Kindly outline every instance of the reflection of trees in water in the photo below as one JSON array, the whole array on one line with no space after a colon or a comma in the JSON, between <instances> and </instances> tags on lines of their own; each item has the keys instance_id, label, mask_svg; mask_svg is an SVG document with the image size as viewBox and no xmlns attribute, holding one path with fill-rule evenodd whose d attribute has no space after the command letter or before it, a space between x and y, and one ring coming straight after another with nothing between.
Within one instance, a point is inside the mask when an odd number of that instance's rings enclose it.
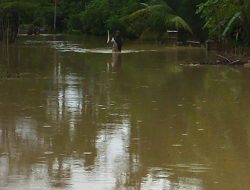
<instances>
[{"instance_id":1,"label":"reflection of trees in water","mask_svg":"<svg viewBox=\"0 0 250 190\"><path fill-rule=\"evenodd\" d=\"M121 172L127 169L126 161L127 157L124 148L128 142L129 134L128 112L123 108L127 104L121 100L120 94L112 93L113 88L112 86L113 80L110 80L113 76L105 72L105 66L100 68L100 65L93 69L95 62L90 66L83 63L81 67L85 70L84 76L77 75L78 70L71 70L69 74L61 66L64 64L73 64L71 60L66 57L63 62L55 66L56 79L51 87L47 102L49 106L47 108L48 115L51 119L60 118L57 122L61 121L66 126L61 125L59 129L60 133L54 136L52 142L54 146L52 149L53 152L64 152L61 150L70 149L69 154L79 154L79 160L83 160L84 170L94 170L92 175L98 180L101 176L97 173L102 173L108 170L106 178L117 178L117 183L124 183L124 178ZM114 167L114 171L108 171ZM120 172L121 165L123 169Z\"/></svg>"},{"instance_id":2,"label":"reflection of trees in water","mask_svg":"<svg viewBox=\"0 0 250 190\"><path fill-rule=\"evenodd\" d=\"M43 148L37 138L34 130L32 130L32 126L35 124L33 120L18 118L16 120L10 119L8 113L0 115L5 115L5 118L1 118L0 120L3 125L0 128L1 141L0 144L0 161L6 161L4 165L0 164L0 170L6 173L1 176L3 184L7 182L9 177L18 174L16 173L21 173L27 176L29 176L32 169L32 164L35 164L37 162L37 158L43 150Z\"/></svg>"},{"instance_id":3,"label":"reflection of trees in water","mask_svg":"<svg viewBox=\"0 0 250 190\"><path fill-rule=\"evenodd\" d=\"M1 57L0 62L0 79L17 78L21 77L20 76L19 65L19 52L20 54L19 48L17 48L13 45L8 47L4 46L3 45L2 47L0 43L0 57Z\"/></svg>"},{"instance_id":4,"label":"reflection of trees in water","mask_svg":"<svg viewBox=\"0 0 250 190\"><path fill-rule=\"evenodd\" d=\"M165 55L153 56L149 54L140 54L135 62L133 55L127 55L121 72L106 73L105 55L96 56L59 54L44 50L44 57L47 53L52 64L44 65L42 60L34 61L35 66L31 70L42 75L46 72L45 79L33 82L23 81L10 87L10 83L2 84L1 88L6 89L6 93L0 93L0 100L5 103L0 105L1 110L9 110L9 113L0 113L0 123L6 125L0 127L1 141L0 148L1 152L12 152L4 156L11 159L7 167L14 174L18 172L27 176L33 176L37 172L45 170L43 175L47 177L50 184L56 187L67 187L71 182L76 167L82 171L90 171L93 178L106 172L112 173L117 189L124 187L147 188L148 183L160 182L173 188L182 185L187 188L202 187L205 180L210 190L212 182L218 180L214 173L223 173L223 177L232 177L225 173L227 169L216 169L219 164L223 165L224 158L228 158L228 164L243 161L241 166L244 167L249 154L247 143L247 129L236 125L246 126L246 114L250 110L243 100L248 100L246 92L241 89L247 89L247 83L240 87L241 82L237 80L226 80L221 83L216 81L227 75L233 75L235 79L239 79L240 75L233 73L226 74L222 71L206 68L187 67L178 65L178 61ZM36 56L24 51L27 61L22 65L24 70L33 65L32 60L36 60ZM238 99L242 95L242 103L237 108L233 101ZM201 174L191 173L194 167L201 170ZM184 163L184 169L175 164ZM207 170L201 167L211 167L213 171ZM192 163L202 163L202 166L192 165ZM140 61L150 59L144 64ZM231 167L232 171L236 171L235 167ZM243 174L240 167L238 173ZM169 65L164 62L169 59ZM15 94L21 94L20 98Z\"/></svg>"},{"instance_id":5,"label":"reflection of trees in water","mask_svg":"<svg viewBox=\"0 0 250 190\"><path fill-rule=\"evenodd\" d=\"M190 163L202 163L201 173L197 175L198 179L202 179L207 182L201 186L206 185L210 188L215 184L212 182L218 180L218 176L214 174L222 173L224 178L231 177L227 171L234 171L232 175L236 173L241 173L242 178L235 179L246 183L248 179L246 172L242 170L241 165L248 165L245 159L249 158L249 149L247 143L248 138L246 129L247 119L241 116L248 112L249 108L244 110L236 103L243 88L239 88L238 80L225 80L220 83L215 82L218 76L225 74L223 68L219 75L210 75L215 73L213 69L201 68L198 69L186 67L182 73L172 76L166 76L166 84L161 84L156 87L141 88L134 94L139 96L132 104L131 110L133 114L131 134L131 146L130 153L131 167L135 161L135 170L131 169L131 179L137 179L138 181L130 182L137 184L139 188L145 181L150 172L149 168L159 168L159 176L162 170L170 171L170 177L167 178L166 183L170 183L173 187L180 182L180 176L184 176L193 178ZM228 75L237 79L241 76L237 72L233 72ZM172 167L178 163L184 163L184 168ZM228 159L237 166L230 167L230 162L222 163ZM209 168L213 170L202 169L202 167ZM136 138L139 142L132 140ZM139 163L141 167L136 167Z\"/></svg>"},{"instance_id":6,"label":"reflection of trees in water","mask_svg":"<svg viewBox=\"0 0 250 190\"><path fill-rule=\"evenodd\" d=\"M112 117L112 114L124 114L121 107L117 113L116 105L110 106L114 102L110 89L110 78L105 73L99 77L95 77L95 71L90 68L83 66L82 69L90 69L89 73L82 77L77 75L77 71L72 70L69 72L64 64L64 62L60 63L60 58L56 54L52 82L48 76L43 80L39 80L39 88L33 87L38 83L25 80L18 83L11 88L7 88L5 94L1 93L0 96L5 102L4 107L0 105L5 110L16 110L7 114L1 114L1 117L5 117L9 120L14 120L13 124L8 124L7 129L14 128L5 140L11 141L12 146L8 149L15 151L16 147L20 148L17 160L16 152L13 153L13 160L5 167L14 168L13 176L18 167L25 169L25 173L21 168L18 174L28 176L36 176L35 172L48 168L42 174L53 186L60 187L64 187L68 185L71 177L73 165L76 159L80 162L80 166L86 170L92 170L101 166L103 162L108 165L102 155L105 153L101 150L107 142L111 141L110 133L117 131L119 139L121 131L115 128L123 121L123 116ZM24 122L20 122L20 130L16 130L16 116L32 122L29 126ZM97 150L97 140L100 135L105 136L108 141L98 142L99 149ZM119 124L109 127L103 124L114 122ZM105 151L108 155L109 150L109 145ZM4 84L1 88L5 88L9 84ZM15 98L15 106L11 103ZM18 138L10 138L10 136L18 136ZM25 160L27 163L23 164L21 160ZM16 98L17 91L20 97ZM6 94L12 94L8 97ZM118 171L117 175L121 176ZM67 64L71 64L70 60ZM32 114L32 118L28 116ZM109 156L105 159L110 159ZM114 144L115 140L111 142Z\"/></svg>"},{"instance_id":7,"label":"reflection of trees in water","mask_svg":"<svg viewBox=\"0 0 250 190\"><path fill-rule=\"evenodd\" d=\"M132 120L130 157L131 175L129 178L131 186L136 186L140 188L144 179L148 175L150 167L159 167L159 170L166 168L166 164L171 164L185 161L185 158L174 149L171 148L173 144L180 144L182 139L180 134L186 130L186 113L181 111L182 109L177 104L183 104L180 106L187 106L198 96L203 87L203 77L206 72L198 72L199 75L195 75L194 83L190 84L190 75L193 76L192 72L196 71L192 69L185 69L180 73L169 73L168 70L172 70L171 65L162 68L162 74L159 75L159 72L152 72L150 77L148 72L142 73L141 71L140 76L136 76L141 80L133 81L129 81L130 84L137 84L137 86L131 94L133 101L131 104ZM174 187L177 179L172 178L168 183ZM179 116L183 114L183 118ZM165 76L165 79L160 77ZM152 82L151 79L155 79ZM177 120L178 117L181 120Z\"/></svg>"},{"instance_id":8,"label":"reflection of trees in water","mask_svg":"<svg viewBox=\"0 0 250 190\"><path fill-rule=\"evenodd\" d=\"M17 36L19 24L19 17L17 13L17 12L9 10L4 10L2 6L0 9L0 42L7 43L15 41L15 40Z\"/></svg>"}]
</instances>

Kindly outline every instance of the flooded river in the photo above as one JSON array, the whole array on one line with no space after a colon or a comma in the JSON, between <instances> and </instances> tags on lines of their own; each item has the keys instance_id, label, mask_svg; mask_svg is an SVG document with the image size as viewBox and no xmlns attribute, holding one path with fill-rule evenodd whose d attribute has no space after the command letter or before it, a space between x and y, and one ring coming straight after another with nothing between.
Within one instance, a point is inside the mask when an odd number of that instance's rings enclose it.
<instances>
[{"instance_id":1,"label":"flooded river","mask_svg":"<svg viewBox=\"0 0 250 190\"><path fill-rule=\"evenodd\" d=\"M85 37L47 36L21 37L17 43L10 46L9 51L0 47L0 190L52 190L56 189L71 190L140 190L247 190L250 186L250 69L241 67L187 65L187 61L198 62L211 57L204 49L183 47L168 47L147 43L126 41L122 55L111 55L111 46L105 45L105 39L100 39Z\"/></svg>"}]
</instances>

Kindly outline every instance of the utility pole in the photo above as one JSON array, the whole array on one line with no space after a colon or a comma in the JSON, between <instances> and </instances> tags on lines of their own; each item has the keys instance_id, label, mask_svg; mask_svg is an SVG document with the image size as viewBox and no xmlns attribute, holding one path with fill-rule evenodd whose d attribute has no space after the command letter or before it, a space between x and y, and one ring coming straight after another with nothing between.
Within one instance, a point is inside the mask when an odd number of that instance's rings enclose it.
<instances>
[{"instance_id":1,"label":"utility pole","mask_svg":"<svg viewBox=\"0 0 250 190\"><path fill-rule=\"evenodd\" d=\"M54 0L54 34L56 31L56 22L57 8L57 0Z\"/></svg>"}]
</instances>

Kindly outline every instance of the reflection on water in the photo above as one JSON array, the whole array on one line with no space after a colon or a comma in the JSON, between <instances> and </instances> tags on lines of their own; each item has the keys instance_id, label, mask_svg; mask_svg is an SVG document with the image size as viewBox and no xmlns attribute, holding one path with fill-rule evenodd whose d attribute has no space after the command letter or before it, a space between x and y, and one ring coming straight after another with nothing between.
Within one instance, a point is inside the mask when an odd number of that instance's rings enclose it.
<instances>
[{"instance_id":1,"label":"reflection on water","mask_svg":"<svg viewBox=\"0 0 250 190\"><path fill-rule=\"evenodd\" d=\"M107 62L107 71L115 71L113 72L121 70L122 64L122 54L120 53L112 53L112 57L110 62Z\"/></svg>"},{"instance_id":2,"label":"reflection on water","mask_svg":"<svg viewBox=\"0 0 250 190\"><path fill-rule=\"evenodd\" d=\"M224 190L248 189L250 182L249 156L250 136L249 120L250 116L249 94L250 70L241 67L189 66L184 63L193 60L204 60L208 55L203 50L188 48L164 47L152 44L136 44L127 42L124 47L127 53L121 54L111 54L111 50L103 44L101 40L87 39L76 39L72 37L56 36L44 36L31 39L24 37L9 49L10 56L6 57L6 51L1 48L0 55L0 142L0 189L68 189L72 190L91 189L212 189ZM96 53L77 51L78 48L94 51Z\"/></svg>"}]
</instances>

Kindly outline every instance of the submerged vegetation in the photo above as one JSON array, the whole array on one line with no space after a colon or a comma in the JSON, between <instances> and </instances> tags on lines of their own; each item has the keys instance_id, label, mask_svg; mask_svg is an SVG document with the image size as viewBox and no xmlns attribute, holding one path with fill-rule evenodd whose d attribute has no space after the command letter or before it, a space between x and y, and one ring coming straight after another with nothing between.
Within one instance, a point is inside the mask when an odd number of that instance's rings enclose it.
<instances>
[{"instance_id":1,"label":"submerged vegetation","mask_svg":"<svg viewBox=\"0 0 250 190\"><path fill-rule=\"evenodd\" d=\"M219 42L223 42L227 44L234 44L249 45L250 41L249 28L250 30L250 0L182 0L178 1L174 0L1 0L0 5L0 40L7 39L13 41L19 31L22 32L29 30L33 30L37 27L44 31L50 32L83 33L95 35L105 35L107 30L121 30L124 36L131 38L142 38L163 39L167 34L167 30L178 30L181 38L185 39L189 38L204 41L209 38Z\"/></svg>"}]
</instances>

